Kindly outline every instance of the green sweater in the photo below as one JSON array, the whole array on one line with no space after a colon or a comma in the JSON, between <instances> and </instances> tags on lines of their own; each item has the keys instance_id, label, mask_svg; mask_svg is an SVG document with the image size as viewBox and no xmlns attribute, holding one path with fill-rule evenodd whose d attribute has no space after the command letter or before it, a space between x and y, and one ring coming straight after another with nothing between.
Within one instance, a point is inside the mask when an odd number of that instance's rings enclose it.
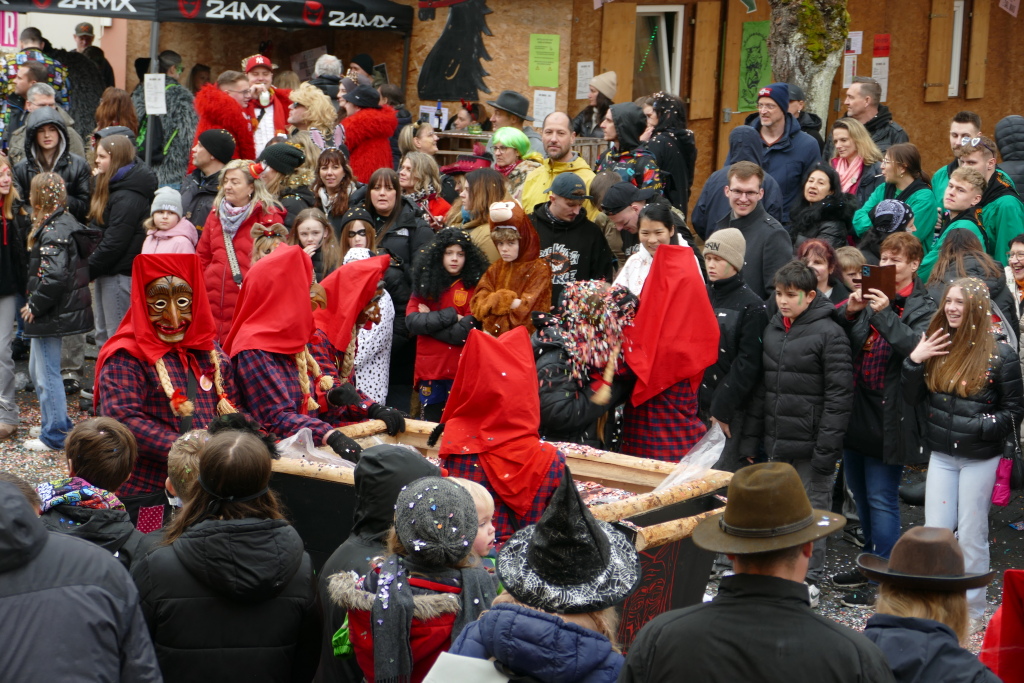
<instances>
[{"instance_id":1,"label":"green sweater","mask_svg":"<svg viewBox=\"0 0 1024 683\"><path fill-rule=\"evenodd\" d=\"M983 207L981 213L981 221L987 231L994 236L994 253L989 254L1004 266L1008 265L1007 253L1010 241L1015 237L1024 232L1024 204L1017 197L1010 195L1004 195L997 198Z\"/></svg>"},{"instance_id":2,"label":"green sweater","mask_svg":"<svg viewBox=\"0 0 1024 683\"><path fill-rule=\"evenodd\" d=\"M928 252L932 242L935 223L938 217L936 210L941 204L935 203L935 196L929 188L921 187L909 197L901 197L897 191L897 197L910 206L914 213L916 230L915 235L922 243L925 252ZM853 226L858 237L863 236L871 226L870 211L884 199L885 190L889 183L881 183L872 193L864 205L855 212L853 219Z\"/></svg>"},{"instance_id":3,"label":"green sweater","mask_svg":"<svg viewBox=\"0 0 1024 683\"><path fill-rule=\"evenodd\" d=\"M953 230L960 229L965 229L969 230L978 238L983 246L986 242L983 234L976 224L971 221L964 219L960 219L952 222L933 243L931 247L927 252L919 267L918 274L922 281L927 282L931 272L939 256L945 239Z\"/></svg>"}]
</instances>

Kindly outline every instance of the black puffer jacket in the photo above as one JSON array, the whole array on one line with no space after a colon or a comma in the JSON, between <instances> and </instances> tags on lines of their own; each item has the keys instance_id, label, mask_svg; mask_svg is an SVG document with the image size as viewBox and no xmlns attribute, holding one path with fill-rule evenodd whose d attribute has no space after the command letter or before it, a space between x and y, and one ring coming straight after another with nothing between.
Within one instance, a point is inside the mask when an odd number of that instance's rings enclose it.
<instances>
[{"instance_id":1,"label":"black puffer jacket","mask_svg":"<svg viewBox=\"0 0 1024 683\"><path fill-rule=\"evenodd\" d=\"M316 207L317 203L315 195L308 186L301 186L290 187L282 189L278 198L286 212L284 223L287 228L291 229L298 214L303 210L309 208Z\"/></svg>"},{"instance_id":2,"label":"black puffer jacket","mask_svg":"<svg viewBox=\"0 0 1024 683\"><path fill-rule=\"evenodd\" d=\"M1019 322L1018 309L1018 303L1007 285L1005 274L991 275L985 270L975 255L966 252L963 256L964 275L959 275L955 263L951 263L941 277L941 281L931 282L928 287L930 294L937 302L941 302L945 287L952 281L961 277L972 277L982 280L988 287L991 301L999 310L1000 316L1008 318L1008 324L1012 330L1017 330Z\"/></svg>"},{"instance_id":3,"label":"black puffer jacket","mask_svg":"<svg viewBox=\"0 0 1024 683\"><path fill-rule=\"evenodd\" d=\"M870 166L863 168L861 176L857 186L855 194L858 202L858 207L863 206L879 184L884 183L884 176L881 170L880 162L876 162Z\"/></svg>"},{"instance_id":4,"label":"black puffer jacket","mask_svg":"<svg viewBox=\"0 0 1024 683\"><path fill-rule=\"evenodd\" d=\"M705 370L699 392L699 402L702 419L709 420L713 417L729 426L732 437L726 445L726 464L736 464L739 457L752 457L756 455L761 421L761 415L750 415L756 386L762 377L762 337L768 322L767 310L763 299L746 286L740 273L731 277L708 282L708 294L718 320L720 335L718 362Z\"/></svg>"},{"instance_id":5,"label":"black puffer jacket","mask_svg":"<svg viewBox=\"0 0 1024 683\"><path fill-rule=\"evenodd\" d=\"M931 450L953 456L982 460L1002 456L1006 439L1020 423L1023 414L1021 369L1017 352L1001 339L996 342L995 360L988 373L989 380L980 392L966 398L954 394L929 392L925 383L924 364L915 363L907 357L902 368L903 392L906 401L912 404L924 403L927 407L927 420L924 433L924 444Z\"/></svg>"},{"instance_id":6,"label":"black puffer jacket","mask_svg":"<svg viewBox=\"0 0 1024 683\"><path fill-rule=\"evenodd\" d=\"M831 474L841 454L852 402L852 370L850 345L846 335L837 322L835 308L824 296L817 296L786 332L781 313L775 314L765 331L763 359L766 391L765 402L765 450L769 460L811 460L813 469L822 476Z\"/></svg>"},{"instance_id":7,"label":"black puffer jacket","mask_svg":"<svg viewBox=\"0 0 1024 683\"><path fill-rule=\"evenodd\" d=\"M315 76L308 82L322 91L336 106L340 85L340 76L329 74L322 74L324 75Z\"/></svg>"},{"instance_id":8,"label":"black puffer jacket","mask_svg":"<svg viewBox=\"0 0 1024 683\"><path fill-rule=\"evenodd\" d=\"M127 569L160 540L160 534L143 534L135 528L126 510L94 509L71 505L58 505L48 510L39 517L42 522L50 532L65 534L86 540L105 549L117 558Z\"/></svg>"},{"instance_id":9,"label":"black puffer jacket","mask_svg":"<svg viewBox=\"0 0 1024 683\"><path fill-rule=\"evenodd\" d=\"M663 193L672 205L681 210L685 217L689 212L688 205L694 174L697 152L694 133L687 129L672 129L668 130L655 131L645 146L653 154L664 183Z\"/></svg>"},{"instance_id":10,"label":"black puffer jacket","mask_svg":"<svg viewBox=\"0 0 1024 683\"><path fill-rule=\"evenodd\" d=\"M612 386L612 400L606 405L597 405L590 400L594 393L588 383L579 383L572 377L568 350L555 316L535 312L532 317L536 330L531 338L538 376L540 399L540 436L548 441L572 442L594 446L598 445L595 423L600 416L625 401L633 384L618 376Z\"/></svg>"},{"instance_id":11,"label":"black puffer jacket","mask_svg":"<svg viewBox=\"0 0 1024 683\"><path fill-rule=\"evenodd\" d=\"M218 189L221 176L220 172L205 177L198 168L191 173L185 176L180 189L182 204L185 214L184 218L192 222L200 232L203 228L212 209Z\"/></svg>"},{"instance_id":12,"label":"black puffer jacket","mask_svg":"<svg viewBox=\"0 0 1024 683\"><path fill-rule=\"evenodd\" d=\"M157 186L157 177L152 169L136 157L135 164L120 177L115 173L110 183L108 202L104 210L102 225L90 224L103 232L102 240L89 258L90 279L105 276L122 275L131 276L133 258L140 253L146 234L143 223L150 216L150 209Z\"/></svg>"},{"instance_id":13,"label":"black puffer jacket","mask_svg":"<svg viewBox=\"0 0 1024 683\"><path fill-rule=\"evenodd\" d=\"M1002 160L999 166L1013 181L1019 192L1024 191L1024 116L1016 115L1010 115L1000 120L995 127L995 138Z\"/></svg>"},{"instance_id":14,"label":"black puffer jacket","mask_svg":"<svg viewBox=\"0 0 1024 683\"><path fill-rule=\"evenodd\" d=\"M855 212L860 205L854 196L840 192L836 194L830 194L821 201L809 204L802 197L791 211L791 222L790 231L795 249L808 239L822 239L836 249L848 245L848 235L853 234L852 219Z\"/></svg>"},{"instance_id":15,"label":"black puffer jacket","mask_svg":"<svg viewBox=\"0 0 1024 683\"><path fill-rule=\"evenodd\" d=\"M880 105L877 114L864 125L874 142L883 153L894 144L909 142L909 136L903 128L893 120L891 110L885 105ZM827 139L822 159L828 160L835 156L835 149L833 140L830 134Z\"/></svg>"},{"instance_id":16,"label":"black puffer jacket","mask_svg":"<svg viewBox=\"0 0 1024 683\"><path fill-rule=\"evenodd\" d=\"M890 344L893 350L885 367L883 389L868 389L863 382L856 381L849 427L845 440L846 447L868 457L880 458L886 465L915 464L927 461L928 451L921 452L921 437L926 419L923 405L914 406L907 403L902 396L901 372L903 361L913 351L937 309L936 301L920 281L915 278L913 290L908 297L896 297L895 305L903 309L899 316L892 305L877 314L868 306L851 320L846 317L846 305L839 309L839 318L847 331L854 354L855 364L873 328Z\"/></svg>"},{"instance_id":17,"label":"black puffer jacket","mask_svg":"<svg viewBox=\"0 0 1024 683\"><path fill-rule=\"evenodd\" d=\"M25 158L14 166L13 173L21 197L28 198L32 179L43 170L37 158L36 136L40 128L45 125L52 125L57 128L61 136L58 158L52 170L64 180L67 196L67 206L70 213L79 221L84 221L88 213L91 193L90 181L92 176L86 159L69 152L68 133L63 117L53 108L43 107L27 115L25 119L26 134L25 139Z\"/></svg>"},{"instance_id":18,"label":"black puffer jacket","mask_svg":"<svg viewBox=\"0 0 1024 683\"><path fill-rule=\"evenodd\" d=\"M823 123L821 119L817 114L804 110L800 114L797 119L802 131L806 133L816 140L819 146L819 152L823 151L825 143L821 135L821 131Z\"/></svg>"},{"instance_id":19,"label":"black puffer jacket","mask_svg":"<svg viewBox=\"0 0 1024 683\"><path fill-rule=\"evenodd\" d=\"M24 294L27 284L28 260L25 245L31 226L31 221L27 205L19 199L12 207L14 217L9 221L0 217L2 232L0 240L0 297L18 294Z\"/></svg>"},{"instance_id":20,"label":"black puffer jacket","mask_svg":"<svg viewBox=\"0 0 1024 683\"><path fill-rule=\"evenodd\" d=\"M61 337L92 331L94 323L89 284L89 272L87 256L90 245L89 232L65 210L61 210L46 220L36 232L36 241L29 253L28 264L28 305L34 316L33 322L24 324L27 337Z\"/></svg>"},{"instance_id":21,"label":"black puffer jacket","mask_svg":"<svg viewBox=\"0 0 1024 683\"><path fill-rule=\"evenodd\" d=\"M132 565L132 576L139 588L140 600L162 671L167 681L212 680L310 681L317 667L320 651L321 612L311 562L295 529L283 520L244 519L238 520L210 520L192 526L170 545L159 547Z\"/></svg>"}]
</instances>

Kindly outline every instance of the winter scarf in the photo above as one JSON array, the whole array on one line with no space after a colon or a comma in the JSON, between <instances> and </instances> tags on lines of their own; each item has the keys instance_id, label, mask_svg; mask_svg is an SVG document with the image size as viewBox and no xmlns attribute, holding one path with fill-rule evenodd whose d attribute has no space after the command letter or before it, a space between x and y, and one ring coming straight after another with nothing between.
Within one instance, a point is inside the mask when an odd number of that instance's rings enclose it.
<instances>
[{"instance_id":1,"label":"winter scarf","mask_svg":"<svg viewBox=\"0 0 1024 683\"><path fill-rule=\"evenodd\" d=\"M408 582L411 572L429 575L433 580L455 580L461 588L461 608L457 614L451 635L452 644L467 625L478 619L481 614L488 609L496 594L493 581L485 569L473 567L463 569L421 570L408 559L398 555L390 555L381 566L376 595L371 612L373 636L375 682L380 683L407 683L410 679L413 667L410 639L415 603L412 589Z\"/></svg>"},{"instance_id":2,"label":"winter scarf","mask_svg":"<svg viewBox=\"0 0 1024 683\"><path fill-rule=\"evenodd\" d=\"M837 157L832 160L832 165L840 176L842 190L844 193L855 194L858 185L864 168L864 160L858 155L852 160Z\"/></svg>"},{"instance_id":3,"label":"winter scarf","mask_svg":"<svg viewBox=\"0 0 1024 683\"><path fill-rule=\"evenodd\" d=\"M111 178L109 182L112 183L117 182L121 180L135 167L136 163L134 161L118 169Z\"/></svg>"},{"instance_id":4,"label":"winter scarf","mask_svg":"<svg viewBox=\"0 0 1024 683\"><path fill-rule=\"evenodd\" d=\"M92 509L125 510L124 505L113 493L93 486L83 479L76 477L66 477L39 484L36 489L42 503L41 511L45 512L59 505L69 505Z\"/></svg>"},{"instance_id":5,"label":"winter scarf","mask_svg":"<svg viewBox=\"0 0 1024 683\"><path fill-rule=\"evenodd\" d=\"M245 221L253 205L251 202L245 206L239 207L232 206L226 199L221 202L220 210L218 211L224 233L233 238Z\"/></svg>"}]
</instances>

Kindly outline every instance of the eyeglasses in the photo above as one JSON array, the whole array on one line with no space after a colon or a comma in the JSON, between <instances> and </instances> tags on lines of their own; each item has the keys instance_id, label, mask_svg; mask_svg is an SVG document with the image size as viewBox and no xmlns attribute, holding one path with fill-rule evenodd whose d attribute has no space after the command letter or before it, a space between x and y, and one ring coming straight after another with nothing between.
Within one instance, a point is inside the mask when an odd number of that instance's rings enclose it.
<instances>
[{"instance_id":1,"label":"eyeglasses","mask_svg":"<svg viewBox=\"0 0 1024 683\"><path fill-rule=\"evenodd\" d=\"M880 166L887 166L893 163L890 159L886 158L882 158L880 162Z\"/></svg>"},{"instance_id":2,"label":"eyeglasses","mask_svg":"<svg viewBox=\"0 0 1024 683\"><path fill-rule=\"evenodd\" d=\"M243 90L228 90L227 92L236 94L240 94L246 97L251 97L251 89L247 89Z\"/></svg>"},{"instance_id":3,"label":"eyeglasses","mask_svg":"<svg viewBox=\"0 0 1024 683\"><path fill-rule=\"evenodd\" d=\"M779 109L778 105L774 103L758 103L755 108L759 111L773 111Z\"/></svg>"},{"instance_id":4,"label":"eyeglasses","mask_svg":"<svg viewBox=\"0 0 1024 683\"><path fill-rule=\"evenodd\" d=\"M742 197L752 198L757 196L761 192L761 188L755 191L744 191L736 190L732 188L727 188L730 193L739 197L744 198Z\"/></svg>"},{"instance_id":5,"label":"eyeglasses","mask_svg":"<svg viewBox=\"0 0 1024 683\"><path fill-rule=\"evenodd\" d=\"M1024 250L1019 252L1007 252L1007 256L1008 260L1024 261Z\"/></svg>"},{"instance_id":6,"label":"eyeglasses","mask_svg":"<svg viewBox=\"0 0 1024 683\"><path fill-rule=\"evenodd\" d=\"M367 237L367 231L365 228L357 231L350 230L348 233L348 237Z\"/></svg>"},{"instance_id":7,"label":"eyeglasses","mask_svg":"<svg viewBox=\"0 0 1024 683\"><path fill-rule=\"evenodd\" d=\"M492 149L495 154L500 154L505 152L513 148L503 146L495 145Z\"/></svg>"}]
</instances>

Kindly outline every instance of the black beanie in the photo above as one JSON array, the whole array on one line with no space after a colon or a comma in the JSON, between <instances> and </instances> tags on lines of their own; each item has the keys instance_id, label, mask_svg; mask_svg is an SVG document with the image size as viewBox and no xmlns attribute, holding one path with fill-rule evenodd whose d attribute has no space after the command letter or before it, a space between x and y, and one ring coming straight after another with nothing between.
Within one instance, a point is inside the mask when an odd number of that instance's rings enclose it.
<instances>
[{"instance_id":1,"label":"black beanie","mask_svg":"<svg viewBox=\"0 0 1024 683\"><path fill-rule=\"evenodd\" d=\"M201 133L198 137L198 142L216 159L220 162L226 164L231 161L235 151L235 140L229 132L223 129L209 129Z\"/></svg>"},{"instance_id":2,"label":"black beanie","mask_svg":"<svg viewBox=\"0 0 1024 683\"><path fill-rule=\"evenodd\" d=\"M258 161L267 165L283 175L291 175L305 161L305 155L300 148L290 143L277 143L266 147L260 155Z\"/></svg>"},{"instance_id":3,"label":"black beanie","mask_svg":"<svg viewBox=\"0 0 1024 683\"><path fill-rule=\"evenodd\" d=\"M373 75L373 60L371 56L365 53L360 53L353 57L351 61L356 64L361 68L369 75Z\"/></svg>"}]
</instances>

